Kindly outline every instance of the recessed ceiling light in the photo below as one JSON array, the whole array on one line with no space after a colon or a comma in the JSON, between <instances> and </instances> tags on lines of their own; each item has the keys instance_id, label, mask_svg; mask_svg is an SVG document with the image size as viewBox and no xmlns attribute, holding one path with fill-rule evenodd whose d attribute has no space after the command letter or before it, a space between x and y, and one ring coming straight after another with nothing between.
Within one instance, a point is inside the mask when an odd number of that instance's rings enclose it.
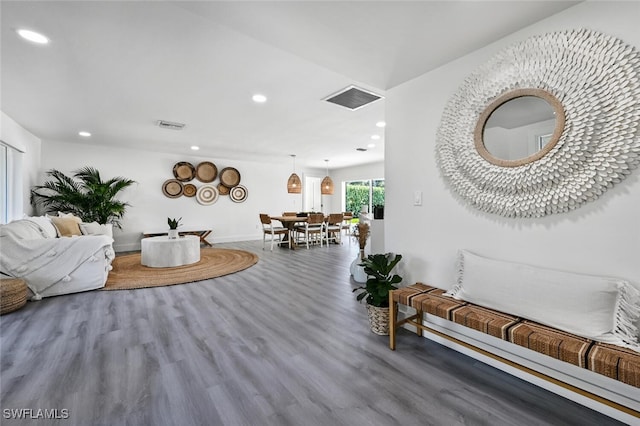
<instances>
[{"instance_id":1,"label":"recessed ceiling light","mask_svg":"<svg viewBox=\"0 0 640 426\"><path fill-rule=\"evenodd\" d=\"M386 122L382 121L380 121L376 123L376 126L382 128L384 128L386 126Z\"/></svg>"},{"instance_id":2,"label":"recessed ceiling light","mask_svg":"<svg viewBox=\"0 0 640 426\"><path fill-rule=\"evenodd\" d=\"M191 147L190 146L191 150L195 150L196 151L200 149L199 146L194 146L196 145L192 146Z\"/></svg>"},{"instance_id":3,"label":"recessed ceiling light","mask_svg":"<svg viewBox=\"0 0 640 426\"><path fill-rule=\"evenodd\" d=\"M376 145L373 143L371 143L366 146L369 148L375 148Z\"/></svg>"},{"instance_id":4,"label":"recessed ceiling light","mask_svg":"<svg viewBox=\"0 0 640 426\"><path fill-rule=\"evenodd\" d=\"M373 135L372 134L371 139L375 140L379 140L380 139L380 135L375 134L377 135Z\"/></svg>"},{"instance_id":5,"label":"recessed ceiling light","mask_svg":"<svg viewBox=\"0 0 640 426\"><path fill-rule=\"evenodd\" d=\"M39 33L29 30L24 29L20 29L16 31L21 37L29 41L39 44L49 44L49 39L45 36Z\"/></svg>"},{"instance_id":6,"label":"recessed ceiling light","mask_svg":"<svg viewBox=\"0 0 640 426\"><path fill-rule=\"evenodd\" d=\"M91 133L86 131L82 131L78 132L78 135L84 137L90 137L91 135Z\"/></svg>"},{"instance_id":7,"label":"recessed ceiling light","mask_svg":"<svg viewBox=\"0 0 640 426\"><path fill-rule=\"evenodd\" d=\"M262 103L266 102L267 98L265 95L259 94L255 94L252 98L254 102L258 103Z\"/></svg>"}]
</instances>

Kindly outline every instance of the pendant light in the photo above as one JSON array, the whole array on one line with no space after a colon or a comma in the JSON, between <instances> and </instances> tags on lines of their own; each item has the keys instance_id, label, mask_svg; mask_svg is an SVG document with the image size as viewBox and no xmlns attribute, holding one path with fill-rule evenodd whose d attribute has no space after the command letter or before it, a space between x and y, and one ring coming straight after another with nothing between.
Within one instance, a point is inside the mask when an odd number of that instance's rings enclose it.
<instances>
[{"instance_id":1,"label":"pendant light","mask_svg":"<svg viewBox=\"0 0 640 426\"><path fill-rule=\"evenodd\" d=\"M324 178L321 183L321 194L324 195L332 195L334 192L334 185L332 180L329 176L328 165L328 159L324 160L326 162L326 166L327 174Z\"/></svg>"},{"instance_id":2,"label":"pendant light","mask_svg":"<svg viewBox=\"0 0 640 426\"><path fill-rule=\"evenodd\" d=\"M301 181L299 177L295 172L295 159L296 155L290 155L293 159L293 172L288 179L287 184L287 189L288 193L292 193L297 194L301 193L302 188L301 187Z\"/></svg>"}]
</instances>

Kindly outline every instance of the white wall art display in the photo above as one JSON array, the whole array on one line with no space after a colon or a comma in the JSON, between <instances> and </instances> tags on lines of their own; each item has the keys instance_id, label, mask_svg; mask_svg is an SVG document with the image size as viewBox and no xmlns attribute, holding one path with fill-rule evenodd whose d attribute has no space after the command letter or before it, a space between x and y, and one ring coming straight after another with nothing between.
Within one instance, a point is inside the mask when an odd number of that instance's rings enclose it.
<instances>
[{"instance_id":1,"label":"white wall art display","mask_svg":"<svg viewBox=\"0 0 640 426\"><path fill-rule=\"evenodd\" d=\"M211 184L205 184L198 188L196 195L197 202L203 205L212 205L217 201L219 197L218 192L215 186Z\"/></svg>"},{"instance_id":2,"label":"white wall art display","mask_svg":"<svg viewBox=\"0 0 640 426\"><path fill-rule=\"evenodd\" d=\"M614 185L622 181L640 163L640 54L636 48L612 36L585 29L549 33L533 37L507 47L467 77L446 105L436 136L436 161L445 180L453 191L475 208L485 212L513 218L531 218L571 211L597 198ZM491 115L510 101L522 96L533 96L546 100L553 112L551 139L537 152L515 160L496 158L486 149L487 122ZM537 146L540 133L534 122L521 122L516 125L530 130L530 143ZM510 125L499 125L501 135L511 135Z\"/></svg>"},{"instance_id":3,"label":"white wall art display","mask_svg":"<svg viewBox=\"0 0 640 426\"><path fill-rule=\"evenodd\" d=\"M242 185L237 185L230 190L229 196L231 200L237 203L241 203L245 201L246 200L248 196L248 192L246 188Z\"/></svg>"}]
</instances>

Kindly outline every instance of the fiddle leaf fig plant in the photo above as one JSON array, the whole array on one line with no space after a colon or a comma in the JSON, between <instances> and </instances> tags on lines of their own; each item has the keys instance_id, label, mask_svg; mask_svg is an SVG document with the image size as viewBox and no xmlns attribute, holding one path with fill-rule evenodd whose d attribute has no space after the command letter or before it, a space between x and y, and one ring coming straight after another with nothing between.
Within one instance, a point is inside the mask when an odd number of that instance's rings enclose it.
<instances>
[{"instance_id":1,"label":"fiddle leaf fig plant","mask_svg":"<svg viewBox=\"0 0 640 426\"><path fill-rule=\"evenodd\" d=\"M385 254L376 254L368 255L359 266L364 266L364 270L368 277L365 285L354 289L353 292L362 290L357 296L358 301L365 299L368 304L378 307L389 307L389 291L397 289L395 285L402 281L402 277L396 274L392 274L393 270L403 257L399 254L387 253Z\"/></svg>"}]
</instances>

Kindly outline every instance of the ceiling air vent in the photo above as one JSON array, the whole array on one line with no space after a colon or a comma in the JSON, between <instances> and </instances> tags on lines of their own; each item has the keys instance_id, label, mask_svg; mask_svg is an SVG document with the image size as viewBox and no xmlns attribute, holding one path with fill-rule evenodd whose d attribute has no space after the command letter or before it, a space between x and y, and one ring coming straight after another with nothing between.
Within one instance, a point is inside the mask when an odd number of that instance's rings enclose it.
<instances>
[{"instance_id":1,"label":"ceiling air vent","mask_svg":"<svg viewBox=\"0 0 640 426\"><path fill-rule=\"evenodd\" d=\"M185 126L185 124L181 123L173 122L162 120L157 120L157 125L162 128L176 130L182 130Z\"/></svg>"},{"instance_id":2,"label":"ceiling air vent","mask_svg":"<svg viewBox=\"0 0 640 426\"><path fill-rule=\"evenodd\" d=\"M351 110L356 110L378 100L383 98L383 97L374 93L357 87L352 85L324 99L324 100L347 108Z\"/></svg>"}]
</instances>

